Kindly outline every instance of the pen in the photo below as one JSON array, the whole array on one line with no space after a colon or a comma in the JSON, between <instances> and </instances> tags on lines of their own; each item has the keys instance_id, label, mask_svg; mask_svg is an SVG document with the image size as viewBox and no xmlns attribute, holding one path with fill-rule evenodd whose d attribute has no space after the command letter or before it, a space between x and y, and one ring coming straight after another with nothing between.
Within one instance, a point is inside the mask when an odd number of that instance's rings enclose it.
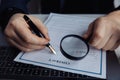
<instances>
[{"instance_id":1,"label":"pen","mask_svg":"<svg viewBox=\"0 0 120 80\"><path fill-rule=\"evenodd\" d=\"M30 27L31 30L32 28L32 30L36 35L40 37L45 38L45 37L42 33L36 26L32 21L27 15L24 15L23 17L26 22ZM46 44L46 46L50 49L52 53L56 54L55 50L54 49L51 45L50 43Z\"/></svg>"}]
</instances>

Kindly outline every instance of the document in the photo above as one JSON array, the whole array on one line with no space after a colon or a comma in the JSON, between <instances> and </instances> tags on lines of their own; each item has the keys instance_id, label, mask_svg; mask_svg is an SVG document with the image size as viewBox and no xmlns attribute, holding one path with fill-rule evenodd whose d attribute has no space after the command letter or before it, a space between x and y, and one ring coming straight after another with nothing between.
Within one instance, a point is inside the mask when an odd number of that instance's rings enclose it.
<instances>
[{"instance_id":1,"label":"document","mask_svg":"<svg viewBox=\"0 0 120 80\"><path fill-rule=\"evenodd\" d=\"M55 55L52 53L50 51L47 47L45 49L41 50L33 51L34 52L29 52L23 53L25 52L20 52L16 58L14 60L18 62L26 63L35 65L40 66L41 66L58 70L60 70L73 73L82 74L95 77L102 78L106 79L106 52L101 50L98 50L90 46L90 49L88 55L83 58L84 59L78 60L71 60L67 58L61 53L60 48L60 42L63 37L70 34L75 34L81 36L85 33L88 28L88 25L96 18L88 17L84 17L76 15L69 15L59 14L51 13L48 18L44 23L48 29L51 40L50 42L53 47L54 47L57 54Z\"/></svg>"}]
</instances>

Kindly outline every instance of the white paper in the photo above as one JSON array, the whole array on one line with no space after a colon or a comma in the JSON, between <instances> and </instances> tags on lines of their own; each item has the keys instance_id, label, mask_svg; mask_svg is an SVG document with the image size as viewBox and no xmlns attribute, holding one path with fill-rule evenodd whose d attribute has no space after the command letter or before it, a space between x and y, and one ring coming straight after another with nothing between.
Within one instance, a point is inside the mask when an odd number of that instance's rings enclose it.
<instances>
[{"instance_id":1,"label":"white paper","mask_svg":"<svg viewBox=\"0 0 120 80\"><path fill-rule=\"evenodd\" d=\"M65 35L72 34L82 35L87 29L90 22L92 22L95 18L90 17L74 16L69 15L55 14L51 13L47 20L45 21L45 25L47 26L51 40L50 42L53 47L54 47L57 54L55 55L51 53L50 52L48 48L46 48L42 50L35 51L26 53L21 52L15 59L15 61L31 64L41 66L50 68L65 71L75 73L87 75L95 77L104 78L106 78L106 52L102 51L103 50L98 50L91 47L90 46L90 50L87 56L84 58L80 60L74 61L76 60L71 60L62 55L61 51L60 50L60 41Z\"/></svg>"},{"instance_id":2,"label":"white paper","mask_svg":"<svg viewBox=\"0 0 120 80\"><path fill-rule=\"evenodd\" d=\"M115 53L119 62L120 65L120 45L115 51Z\"/></svg>"}]
</instances>

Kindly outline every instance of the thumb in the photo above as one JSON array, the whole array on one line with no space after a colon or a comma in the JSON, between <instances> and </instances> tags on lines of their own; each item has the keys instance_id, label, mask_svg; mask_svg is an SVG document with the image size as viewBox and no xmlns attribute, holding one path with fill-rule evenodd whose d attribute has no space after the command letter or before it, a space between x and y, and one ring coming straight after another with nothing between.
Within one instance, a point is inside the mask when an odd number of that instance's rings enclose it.
<instances>
[{"instance_id":1,"label":"thumb","mask_svg":"<svg viewBox=\"0 0 120 80\"><path fill-rule=\"evenodd\" d=\"M83 38L85 39L90 38L88 37L92 34L93 24L94 23L91 23L88 28L87 33L86 31L84 35L83 33Z\"/></svg>"}]
</instances>

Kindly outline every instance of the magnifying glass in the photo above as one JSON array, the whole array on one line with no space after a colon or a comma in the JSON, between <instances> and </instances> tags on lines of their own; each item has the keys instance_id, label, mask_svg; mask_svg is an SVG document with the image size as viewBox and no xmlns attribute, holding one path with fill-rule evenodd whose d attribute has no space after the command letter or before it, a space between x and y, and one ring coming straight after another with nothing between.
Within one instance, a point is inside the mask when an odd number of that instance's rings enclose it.
<instances>
[{"instance_id":1,"label":"magnifying glass","mask_svg":"<svg viewBox=\"0 0 120 80\"><path fill-rule=\"evenodd\" d=\"M83 38L77 35L71 34L69 35L67 35L62 38L60 44L60 49L63 55L68 58L72 60L79 60L83 58L88 54L89 50L88 40L86 40Z\"/></svg>"}]
</instances>

